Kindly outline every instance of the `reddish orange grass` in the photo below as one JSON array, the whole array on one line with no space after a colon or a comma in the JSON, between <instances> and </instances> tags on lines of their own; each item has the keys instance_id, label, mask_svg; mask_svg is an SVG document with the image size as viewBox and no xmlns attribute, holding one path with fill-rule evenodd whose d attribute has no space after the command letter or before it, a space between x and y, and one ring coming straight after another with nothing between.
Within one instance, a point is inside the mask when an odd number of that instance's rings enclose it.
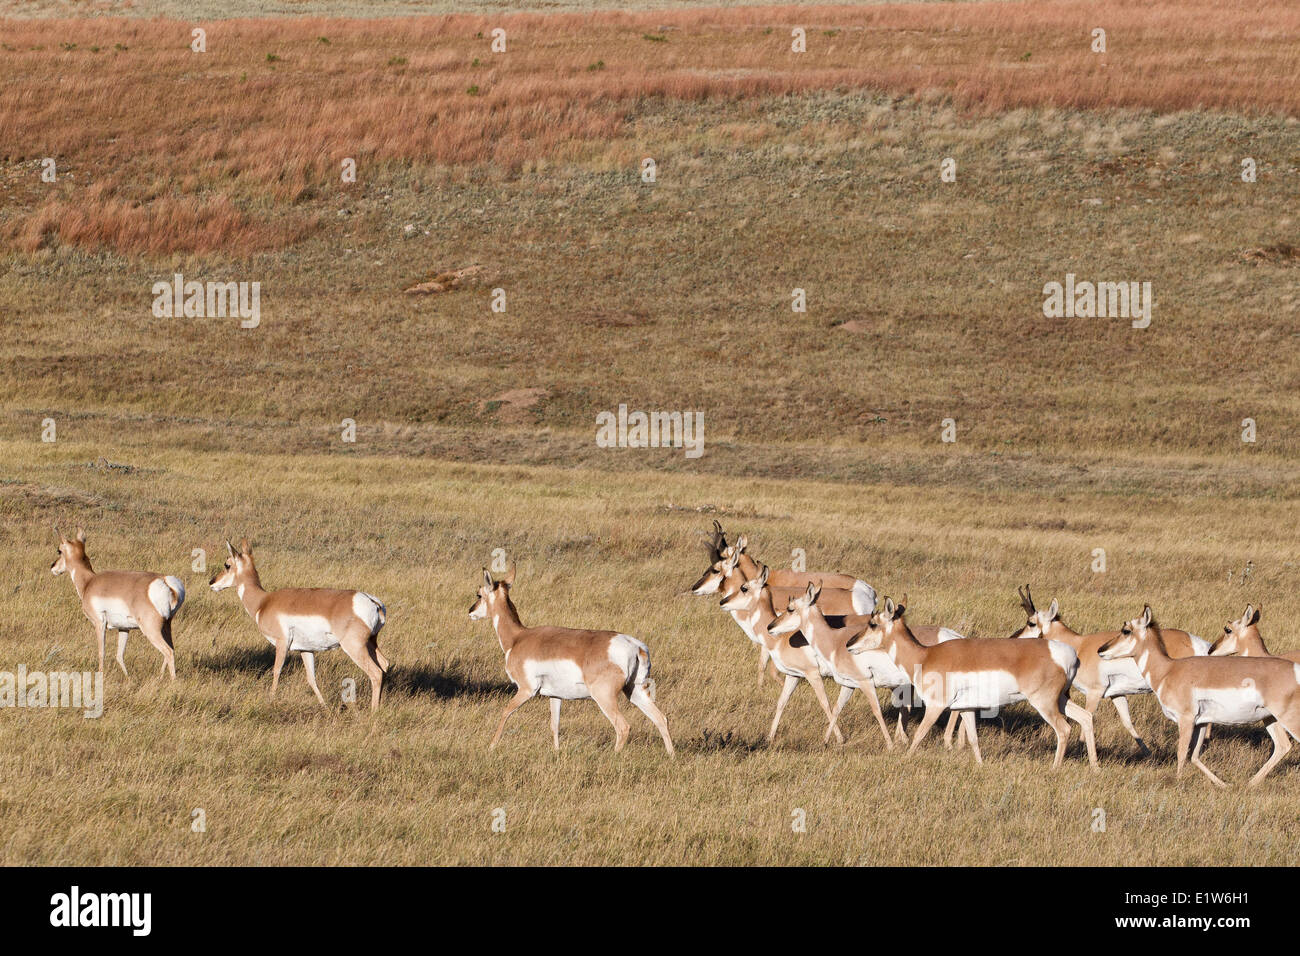
<instances>
[{"instance_id":1,"label":"reddish orange grass","mask_svg":"<svg viewBox=\"0 0 1300 956\"><path fill-rule=\"evenodd\" d=\"M642 98L740 98L828 89L865 88L905 93L941 90L969 109L990 112L1019 106L1201 108L1300 114L1300 5L1209 0L1111 1L709 9L692 11L363 20L247 20L206 23L208 53L189 51L191 23L129 20L4 21L0 29L0 161L30 164L5 179L26 184L0 216L0 235L26 252L57 242L146 254L222 249L239 254L283 245L309 232L315 218L306 205L323 182L336 180L341 159L462 166L484 162L510 172L540 157L573 157L588 143L616 137ZM47 156L74 174L53 187L40 187L33 164ZM497 26L507 29L508 53L492 55L487 35ZM807 28L808 53L792 54L790 29ZM1089 51L1093 27L1107 30L1107 54Z\"/></svg>"}]
</instances>

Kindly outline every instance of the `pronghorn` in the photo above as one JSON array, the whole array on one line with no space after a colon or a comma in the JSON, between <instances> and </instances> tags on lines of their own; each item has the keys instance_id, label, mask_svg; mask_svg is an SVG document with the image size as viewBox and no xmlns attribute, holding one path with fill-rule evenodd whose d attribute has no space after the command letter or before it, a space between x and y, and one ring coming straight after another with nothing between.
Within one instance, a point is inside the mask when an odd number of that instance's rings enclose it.
<instances>
[{"instance_id":1,"label":"pronghorn","mask_svg":"<svg viewBox=\"0 0 1300 956\"><path fill-rule=\"evenodd\" d=\"M823 600L823 613L829 615L870 614L875 608L875 591L867 583L848 574L770 569L769 574L770 587L777 596L785 589L801 592L811 583L827 590ZM716 574L724 560L735 558L746 579L758 575L759 563L747 553L748 541L742 534L733 545L728 545L721 524L715 520L714 527L708 546L711 562L710 567L692 589L693 593L700 595L718 593L722 585Z\"/></svg>"},{"instance_id":2,"label":"pronghorn","mask_svg":"<svg viewBox=\"0 0 1300 956\"><path fill-rule=\"evenodd\" d=\"M806 591L788 601L786 606L768 626L769 633L779 636L800 632L841 689L831 718L835 723L855 689L866 696L889 750L895 741L884 718L875 688L882 687L895 691L904 690L899 702L906 696L909 683L907 674L886 654L878 650L859 650L854 646L869 627L870 616L860 618L843 627L832 627L818 605L821 589L811 583ZM962 635L948 629L927 626L912 633L926 646L952 639L961 639ZM953 710L945 734L945 745L950 747L952 734L959 716L972 723L973 716ZM904 708L899 706L897 736L906 741L903 713Z\"/></svg>"},{"instance_id":3,"label":"pronghorn","mask_svg":"<svg viewBox=\"0 0 1300 956\"><path fill-rule=\"evenodd\" d=\"M881 646L910 676L910 682L927 707L907 754L912 755L944 709L967 711L991 710L1019 700L1028 700L1057 734L1057 747L1053 767L1060 767L1069 741L1069 718L1081 726L1091 766L1097 767L1091 714L1069 699L1069 686L1078 662L1076 653L1065 643L1048 640L973 639L951 640L927 648L917 641L904 620L905 608L886 598L882 608L873 615L867 632L860 640L864 650ZM963 721L976 761L982 763L972 721Z\"/></svg>"},{"instance_id":4,"label":"pronghorn","mask_svg":"<svg viewBox=\"0 0 1300 956\"><path fill-rule=\"evenodd\" d=\"M1237 621L1229 621L1224 628L1224 635L1216 641L1209 651L1209 656L1276 657L1300 663L1300 651L1273 653L1266 647L1258 627L1260 612L1249 603L1242 618Z\"/></svg>"},{"instance_id":5,"label":"pronghorn","mask_svg":"<svg viewBox=\"0 0 1300 956\"><path fill-rule=\"evenodd\" d=\"M705 574L692 588L693 593L700 595L732 593L748 580L759 576L759 566L735 549L728 549L727 557L719 557ZM831 617L833 626L840 626L858 620L860 616L844 613L844 608L851 605L851 593L843 589L826 587L822 592L823 613ZM761 637L746 626L744 618L736 617L737 621L749 639L760 647L758 681L760 688L769 667L770 653ZM802 593L807 584L797 587L772 587L769 582L774 607L784 607L788 601ZM742 561L750 565L752 569L746 573ZM769 569L769 581L776 572ZM836 612L829 611L828 606L836 607Z\"/></svg>"},{"instance_id":6,"label":"pronghorn","mask_svg":"<svg viewBox=\"0 0 1300 956\"><path fill-rule=\"evenodd\" d=\"M561 701L593 699L616 731L615 752L621 751L629 736L629 725L618 709L618 695L622 693L656 725L670 757L675 753L666 718L658 708L647 685L650 669L649 647L630 635L610 630L584 630L552 626L524 627L509 594L515 578L514 564L502 580L494 582L488 569L483 569L483 582L468 615L473 620L491 619L505 657L505 670L518 689L503 714L488 749L496 748L509 718L519 707L538 694L550 698L551 726L554 749L559 750L559 722Z\"/></svg>"},{"instance_id":7,"label":"pronghorn","mask_svg":"<svg viewBox=\"0 0 1300 956\"><path fill-rule=\"evenodd\" d=\"M768 744L772 743L785 708L800 679L808 682L828 719L828 726L823 742L833 733L839 743L845 742L826 695L822 678L833 675L828 667L824 666L803 635L795 633L777 636L768 629L777 616L769 583L770 571L764 566L754 577L742 581L721 600L720 605L755 639L759 640L778 671L784 675L784 684L767 738Z\"/></svg>"},{"instance_id":8,"label":"pronghorn","mask_svg":"<svg viewBox=\"0 0 1300 956\"><path fill-rule=\"evenodd\" d=\"M1111 699L1123 725L1133 738L1143 754L1149 753L1149 749L1133 724L1126 696L1150 693L1151 688L1131 659L1102 660L1097 650L1118 633L1114 631L1081 634L1071 629L1060 620L1058 600L1054 600L1046 611L1036 610L1027 584L1018 594L1027 616L1026 624L1012 636L1022 638L1045 638L1068 644L1079 657L1079 665L1072 684L1085 695L1084 710L1093 715L1103 697ZM1207 655L1210 643L1185 631L1169 629L1163 631L1167 652L1174 658Z\"/></svg>"},{"instance_id":9,"label":"pronghorn","mask_svg":"<svg viewBox=\"0 0 1300 956\"><path fill-rule=\"evenodd\" d=\"M1150 685L1165 715L1178 724L1179 734L1176 775L1181 775L1190 750L1190 761L1218 787L1228 786L1202 763L1199 755L1203 738L1202 728L1208 724L1248 724L1263 720L1274 745L1273 753L1249 782L1250 787L1259 783L1292 747L1287 733L1300 740L1300 663L1276 657L1170 657L1163 642L1161 629L1153 621L1152 609L1147 605L1141 617L1125 623L1121 630L1098 649L1103 660L1135 657L1138 669Z\"/></svg>"},{"instance_id":10,"label":"pronghorn","mask_svg":"<svg viewBox=\"0 0 1300 956\"><path fill-rule=\"evenodd\" d=\"M106 631L117 630L118 638L116 660L124 675L129 676L124 659L129 630L139 629L162 655L160 674L167 672L174 681L175 673L172 622L185 597L185 590L180 578L149 572L112 571L95 572L86 556L84 531L78 527L73 541L66 538L54 527L59 539L58 554L50 569L55 576L68 572L86 615L96 630L99 672L103 673Z\"/></svg>"},{"instance_id":11,"label":"pronghorn","mask_svg":"<svg viewBox=\"0 0 1300 956\"><path fill-rule=\"evenodd\" d=\"M371 709L379 706L383 678L390 664L379 650L376 637L386 621L386 609L378 599L362 591L313 588L284 588L270 592L263 589L248 540L244 538L237 552L227 540L228 555L223 571L211 578L211 590L218 592L234 586L241 602L261 633L275 648L271 697L276 695L280 676L288 651L300 652L307 682L321 705L328 707L317 685L315 674L315 654L341 647L371 681Z\"/></svg>"}]
</instances>

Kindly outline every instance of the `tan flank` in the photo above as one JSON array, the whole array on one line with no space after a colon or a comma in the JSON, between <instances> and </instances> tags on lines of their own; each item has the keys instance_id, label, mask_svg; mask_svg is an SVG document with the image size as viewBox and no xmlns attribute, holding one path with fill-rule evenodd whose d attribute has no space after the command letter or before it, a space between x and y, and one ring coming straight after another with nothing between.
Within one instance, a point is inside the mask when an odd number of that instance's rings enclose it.
<instances>
[{"instance_id":1,"label":"tan flank","mask_svg":"<svg viewBox=\"0 0 1300 956\"><path fill-rule=\"evenodd\" d=\"M117 571L95 572L86 554L84 530L78 528L74 539L68 540L55 528L59 538L58 554L50 569L54 575L69 573L83 610L95 629L98 654L98 671L103 673L106 631L116 629L118 637L116 660L124 675L128 675L124 657L129 631L139 629L162 656L160 674L166 671L175 680L175 663L171 624L185 597L185 589L179 578L151 572Z\"/></svg>"},{"instance_id":2,"label":"tan flank","mask_svg":"<svg viewBox=\"0 0 1300 956\"><path fill-rule=\"evenodd\" d=\"M214 593L234 586L241 602L261 633L275 648L271 697L275 696L287 652L300 652L307 682L322 706L328 706L315 681L315 654L340 647L370 679L372 710L379 705L383 680L390 663L378 649L377 637L386 620L386 609L378 599L362 591L312 588L290 588L268 591L262 587L249 541L245 538L237 551L227 540L228 557L223 570L210 580Z\"/></svg>"},{"instance_id":3,"label":"tan flank","mask_svg":"<svg viewBox=\"0 0 1300 956\"><path fill-rule=\"evenodd\" d=\"M622 693L655 724L670 756L675 753L666 718L655 703L649 681L650 663L648 647L632 636L615 631L574 629L554 626L524 627L508 594L516 576L513 564L504 579L495 583L486 568L476 602L468 612L471 620L491 619L505 657L506 672L518 690L501 717L489 749L496 748L509 718L521 705L538 695L550 698L553 745L558 751L560 708L562 700L593 699L616 731L615 752L621 751L629 735L629 725L618 709L618 695Z\"/></svg>"}]
</instances>

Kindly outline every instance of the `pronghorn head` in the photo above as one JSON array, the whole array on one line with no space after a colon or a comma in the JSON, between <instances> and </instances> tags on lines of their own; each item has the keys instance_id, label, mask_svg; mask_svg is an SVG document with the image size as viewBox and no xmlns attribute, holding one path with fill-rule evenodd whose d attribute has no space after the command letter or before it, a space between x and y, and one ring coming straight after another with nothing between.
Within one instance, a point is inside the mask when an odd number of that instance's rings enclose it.
<instances>
[{"instance_id":1,"label":"pronghorn head","mask_svg":"<svg viewBox=\"0 0 1300 956\"><path fill-rule=\"evenodd\" d=\"M722 588L724 576L723 566L727 559L723 558L723 552L733 550L728 547L723 529L718 521L714 520L714 530L704 545L709 554L710 566L697 582L690 588L695 595L704 595L717 593Z\"/></svg>"},{"instance_id":2,"label":"pronghorn head","mask_svg":"<svg viewBox=\"0 0 1300 956\"><path fill-rule=\"evenodd\" d=\"M1108 660L1132 656L1145 644L1154 627L1152 608L1146 604L1143 614L1138 618L1125 622L1118 634L1101 645L1097 653L1100 658Z\"/></svg>"},{"instance_id":3,"label":"pronghorn head","mask_svg":"<svg viewBox=\"0 0 1300 956\"><path fill-rule=\"evenodd\" d=\"M1224 634L1212 646L1209 652L1210 656L1224 656L1240 653L1245 639L1252 628L1256 629L1261 614L1252 604L1248 604L1241 619L1227 622L1224 628Z\"/></svg>"},{"instance_id":4,"label":"pronghorn head","mask_svg":"<svg viewBox=\"0 0 1300 956\"><path fill-rule=\"evenodd\" d=\"M750 612L757 607L762 593L768 582L769 570L766 566L762 566L756 577L741 582L721 600L720 605L724 611ZM734 562L738 559L738 555L733 555L729 560L732 570L736 569Z\"/></svg>"},{"instance_id":5,"label":"pronghorn head","mask_svg":"<svg viewBox=\"0 0 1300 956\"><path fill-rule=\"evenodd\" d=\"M821 591L820 586L810 582L805 592L789 600L785 609L779 613L775 619L768 627L769 634L777 635L786 634L801 630L805 635L809 634L808 621L811 611Z\"/></svg>"},{"instance_id":6,"label":"pronghorn head","mask_svg":"<svg viewBox=\"0 0 1300 956\"><path fill-rule=\"evenodd\" d=\"M878 648L890 637L906 626L903 619L905 612L907 599L905 595L901 603L896 604L892 599L886 596L869 618L867 627L856 637L850 640L846 646L853 654Z\"/></svg>"},{"instance_id":7,"label":"pronghorn head","mask_svg":"<svg viewBox=\"0 0 1300 956\"><path fill-rule=\"evenodd\" d=\"M59 543L55 561L51 565L50 572L56 576L63 574L67 569L70 561L80 563L86 561L85 546L86 536L82 529L78 528L74 539L66 539L55 526L55 531L59 538Z\"/></svg>"},{"instance_id":8,"label":"pronghorn head","mask_svg":"<svg viewBox=\"0 0 1300 956\"><path fill-rule=\"evenodd\" d=\"M469 610L469 619L474 620L482 620L495 613L499 602L508 600L508 592L514 581L516 566L512 563L508 572L500 581L493 581L491 574L485 567L483 571L483 582L477 593L476 601Z\"/></svg>"},{"instance_id":9,"label":"pronghorn head","mask_svg":"<svg viewBox=\"0 0 1300 956\"><path fill-rule=\"evenodd\" d=\"M243 538L238 551L227 539L226 544L228 556L221 571L210 579L211 591L219 592L236 585L251 573L255 573L255 568L252 550L248 538Z\"/></svg>"},{"instance_id":10,"label":"pronghorn head","mask_svg":"<svg viewBox=\"0 0 1300 956\"><path fill-rule=\"evenodd\" d=\"M743 573L738 570L739 554L734 552L729 556L720 558L691 589L694 594L701 595L721 593L725 595L739 588L745 581Z\"/></svg>"},{"instance_id":11,"label":"pronghorn head","mask_svg":"<svg viewBox=\"0 0 1300 956\"><path fill-rule=\"evenodd\" d=\"M738 560L740 555L745 553L747 549L747 537L743 534L738 537L733 545L728 546L723 541L723 546L720 551L720 555L725 559L729 559L734 558Z\"/></svg>"},{"instance_id":12,"label":"pronghorn head","mask_svg":"<svg viewBox=\"0 0 1300 956\"><path fill-rule=\"evenodd\" d=\"M1035 607L1028 584L1018 590L1022 607L1026 614L1026 622L1024 626L1011 635L1011 638L1040 638L1049 632L1053 624L1059 620L1059 603L1055 598L1048 609L1040 610Z\"/></svg>"}]
</instances>

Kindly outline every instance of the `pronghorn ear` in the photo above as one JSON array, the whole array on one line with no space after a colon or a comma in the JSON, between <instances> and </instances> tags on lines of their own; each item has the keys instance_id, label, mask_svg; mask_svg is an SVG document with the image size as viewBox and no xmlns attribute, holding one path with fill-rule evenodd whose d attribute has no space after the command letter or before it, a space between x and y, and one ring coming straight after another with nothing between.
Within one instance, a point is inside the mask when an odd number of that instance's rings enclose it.
<instances>
[{"instance_id":1,"label":"pronghorn ear","mask_svg":"<svg viewBox=\"0 0 1300 956\"><path fill-rule=\"evenodd\" d=\"M815 604L821 589L814 583L810 581L807 591L808 604L811 605Z\"/></svg>"},{"instance_id":2,"label":"pronghorn ear","mask_svg":"<svg viewBox=\"0 0 1300 956\"><path fill-rule=\"evenodd\" d=\"M509 569L502 582L508 587L511 587L514 583L516 571L516 564L512 561Z\"/></svg>"},{"instance_id":3,"label":"pronghorn ear","mask_svg":"<svg viewBox=\"0 0 1300 956\"><path fill-rule=\"evenodd\" d=\"M484 586L491 590L494 588L494 583L490 572L484 566L483 571L483 576Z\"/></svg>"},{"instance_id":4,"label":"pronghorn ear","mask_svg":"<svg viewBox=\"0 0 1300 956\"><path fill-rule=\"evenodd\" d=\"M1148 627L1151 625L1153 618L1153 612L1149 604L1144 606L1144 611L1139 623L1144 627Z\"/></svg>"},{"instance_id":5,"label":"pronghorn ear","mask_svg":"<svg viewBox=\"0 0 1300 956\"><path fill-rule=\"evenodd\" d=\"M84 531L78 526L76 533L76 540L79 542L84 544L86 541L86 536Z\"/></svg>"},{"instance_id":6,"label":"pronghorn ear","mask_svg":"<svg viewBox=\"0 0 1300 956\"><path fill-rule=\"evenodd\" d=\"M235 557L235 552L234 548L228 538L225 542L227 548L229 557Z\"/></svg>"},{"instance_id":7,"label":"pronghorn ear","mask_svg":"<svg viewBox=\"0 0 1300 956\"><path fill-rule=\"evenodd\" d=\"M1047 618L1049 621L1056 620L1059 615L1059 604L1057 599L1053 599L1047 613Z\"/></svg>"},{"instance_id":8,"label":"pronghorn ear","mask_svg":"<svg viewBox=\"0 0 1300 956\"><path fill-rule=\"evenodd\" d=\"M54 531L59 540L60 544L64 543L67 540L58 529L57 525L52 525Z\"/></svg>"},{"instance_id":9,"label":"pronghorn ear","mask_svg":"<svg viewBox=\"0 0 1300 956\"><path fill-rule=\"evenodd\" d=\"M892 598L886 597L883 606L883 615L888 620L892 620L895 615L895 605Z\"/></svg>"},{"instance_id":10,"label":"pronghorn ear","mask_svg":"<svg viewBox=\"0 0 1300 956\"><path fill-rule=\"evenodd\" d=\"M1260 617L1260 610L1253 607L1253 604L1248 604L1245 612L1244 619L1247 627L1257 623Z\"/></svg>"},{"instance_id":11,"label":"pronghorn ear","mask_svg":"<svg viewBox=\"0 0 1300 956\"><path fill-rule=\"evenodd\" d=\"M761 571L758 580L760 588L765 587L768 581L770 569L766 566L764 566Z\"/></svg>"},{"instance_id":12,"label":"pronghorn ear","mask_svg":"<svg viewBox=\"0 0 1300 956\"><path fill-rule=\"evenodd\" d=\"M744 553L747 547L747 540L746 536L742 534L736 541L734 548L737 556L742 553Z\"/></svg>"}]
</instances>

